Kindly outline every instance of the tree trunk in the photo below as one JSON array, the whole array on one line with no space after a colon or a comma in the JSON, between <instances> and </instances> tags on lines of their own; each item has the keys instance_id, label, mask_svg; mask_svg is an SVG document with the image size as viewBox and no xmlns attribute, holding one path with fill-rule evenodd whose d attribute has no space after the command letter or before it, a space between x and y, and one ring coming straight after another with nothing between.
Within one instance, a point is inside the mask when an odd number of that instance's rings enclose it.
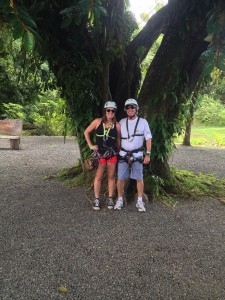
<instances>
[{"instance_id":1,"label":"tree trunk","mask_svg":"<svg viewBox=\"0 0 225 300\"><path fill-rule=\"evenodd\" d=\"M179 7L181 10L180 18L174 20L167 29L160 47L146 75L139 97L143 115L150 121L150 125L153 135L153 146L152 144L153 153L152 162L154 173L167 180L169 176L168 158L173 148L173 137L181 125L179 119L182 114L182 108L186 103L191 92L197 83L192 84L192 88L187 88L190 84L190 78L201 54L205 51L208 45L204 40L206 33L206 20L207 6L196 12L194 23L183 24L186 28L185 32L179 34L182 20L186 20L184 14L188 14L190 2L188 0L183 2L183 7ZM187 10L183 10L185 6Z\"/></svg>"},{"instance_id":2,"label":"tree trunk","mask_svg":"<svg viewBox=\"0 0 225 300\"><path fill-rule=\"evenodd\" d=\"M191 131L192 119L190 118L188 118L186 125L185 131L185 135L184 136L182 145L185 146L191 146Z\"/></svg>"},{"instance_id":3,"label":"tree trunk","mask_svg":"<svg viewBox=\"0 0 225 300\"><path fill-rule=\"evenodd\" d=\"M190 78L189 84L188 86L189 92L190 94L194 88L194 90L193 94L190 100L189 111L189 115L187 118L185 130L185 133L182 145L185 146L191 146L191 130L193 119L198 93L202 85L201 78L200 80L203 65L201 61L199 61L199 63L195 66ZM196 84L197 82L197 86Z\"/></svg>"},{"instance_id":4,"label":"tree trunk","mask_svg":"<svg viewBox=\"0 0 225 300\"><path fill-rule=\"evenodd\" d=\"M120 119L125 116L123 109L124 101L130 97L137 98L138 90L140 86L141 78L140 63L144 60L153 44L161 33L162 33L169 19L168 7L167 5L160 10L149 20L144 28L140 32L125 49L126 55L116 60L111 64L110 69L110 89L112 93L112 97L117 103L118 107L117 118Z\"/></svg>"}]
</instances>

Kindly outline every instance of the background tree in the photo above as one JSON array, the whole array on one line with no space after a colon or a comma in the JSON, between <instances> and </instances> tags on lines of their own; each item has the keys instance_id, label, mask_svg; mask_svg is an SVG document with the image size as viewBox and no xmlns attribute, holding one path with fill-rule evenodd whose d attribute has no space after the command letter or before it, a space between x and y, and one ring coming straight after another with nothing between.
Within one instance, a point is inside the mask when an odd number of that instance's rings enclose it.
<instances>
[{"instance_id":1,"label":"background tree","mask_svg":"<svg viewBox=\"0 0 225 300\"><path fill-rule=\"evenodd\" d=\"M35 99L37 93L40 89L42 83L41 81L42 71L40 65L40 57L36 55L29 56L24 53L21 53L21 44L20 40L14 41L11 33L8 28L3 28L0 32L0 100L0 117L4 113L3 108L3 103L15 103L23 105L30 102Z\"/></svg>"}]
</instances>

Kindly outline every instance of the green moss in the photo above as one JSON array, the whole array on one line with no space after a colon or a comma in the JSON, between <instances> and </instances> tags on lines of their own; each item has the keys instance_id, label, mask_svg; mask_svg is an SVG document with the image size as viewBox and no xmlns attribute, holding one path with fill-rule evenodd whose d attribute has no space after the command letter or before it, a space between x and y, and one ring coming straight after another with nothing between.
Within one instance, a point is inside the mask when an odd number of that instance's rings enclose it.
<instances>
[{"instance_id":1,"label":"green moss","mask_svg":"<svg viewBox=\"0 0 225 300\"><path fill-rule=\"evenodd\" d=\"M217 179L214 175L210 174L204 174L200 173L196 174L185 170L178 170L171 167L173 182L174 186L177 191L178 195L186 198L190 198L197 199L205 196L213 198L220 198L225 200L225 179Z\"/></svg>"},{"instance_id":2,"label":"green moss","mask_svg":"<svg viewBox=\"0 0 225 300\"><path fill-rule=\"evenodd\" d=\"M225 179L217 179L214 175L210 174L203 174L201 173L197 174L184 170L178 170L174 168L171 168L171 177L170 181L165 181L154 175L145 177L145 192L149 195L152 200L157 200L162 201L170 206L175 207L177 203L177 198L185 200L191 199L194 200L202 199L204 197L216 199L220 200L221 202L225 204Z\"/></svg>"}]
</instances>

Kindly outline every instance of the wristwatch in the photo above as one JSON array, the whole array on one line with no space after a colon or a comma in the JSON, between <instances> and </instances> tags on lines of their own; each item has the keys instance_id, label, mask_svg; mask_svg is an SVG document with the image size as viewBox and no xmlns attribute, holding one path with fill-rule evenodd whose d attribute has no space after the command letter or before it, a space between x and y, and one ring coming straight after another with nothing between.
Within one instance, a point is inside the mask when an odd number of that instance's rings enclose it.
<instances>
[{"instance_id":1,"label":"wristwatch","mask_svg":"<svg viewBox=\"0 0 225 300\"><path fill-rule=\"evenodd\" d=\"M150 158L151 152L152 151L146 151L146 156L147 154Z\"/></svg>"}]
</instances>

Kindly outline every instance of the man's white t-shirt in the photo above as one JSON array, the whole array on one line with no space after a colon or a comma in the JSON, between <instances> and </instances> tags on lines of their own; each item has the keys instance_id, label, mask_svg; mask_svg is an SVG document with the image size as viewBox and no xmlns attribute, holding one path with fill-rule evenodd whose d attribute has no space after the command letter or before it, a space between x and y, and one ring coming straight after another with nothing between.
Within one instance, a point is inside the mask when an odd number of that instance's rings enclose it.
<instances>
[{"instance_id":1,"label":"man's white t-shirt","mask_svg":"<svg viewBox=\"0 0 225 300\"><path fill-rule=\"evenodd\" d=\"M144 140L148 140L152 138L152 135L149 126L148 122L144 119L140 117L136 130L135 129L138 118L137 116L136 118L132 120L126 119L128 118L121 119L120 123L121 125L121 148L126 149L124 150L130 151L141 148L143 146ZM134 158L135 157L139 157L144 153L141 151L137 153L133 153ZM121 150L119 154L124 157L127 153L125 151ZM127 121L128 120L128 124Z\"/></svg>"}]
</instances>

